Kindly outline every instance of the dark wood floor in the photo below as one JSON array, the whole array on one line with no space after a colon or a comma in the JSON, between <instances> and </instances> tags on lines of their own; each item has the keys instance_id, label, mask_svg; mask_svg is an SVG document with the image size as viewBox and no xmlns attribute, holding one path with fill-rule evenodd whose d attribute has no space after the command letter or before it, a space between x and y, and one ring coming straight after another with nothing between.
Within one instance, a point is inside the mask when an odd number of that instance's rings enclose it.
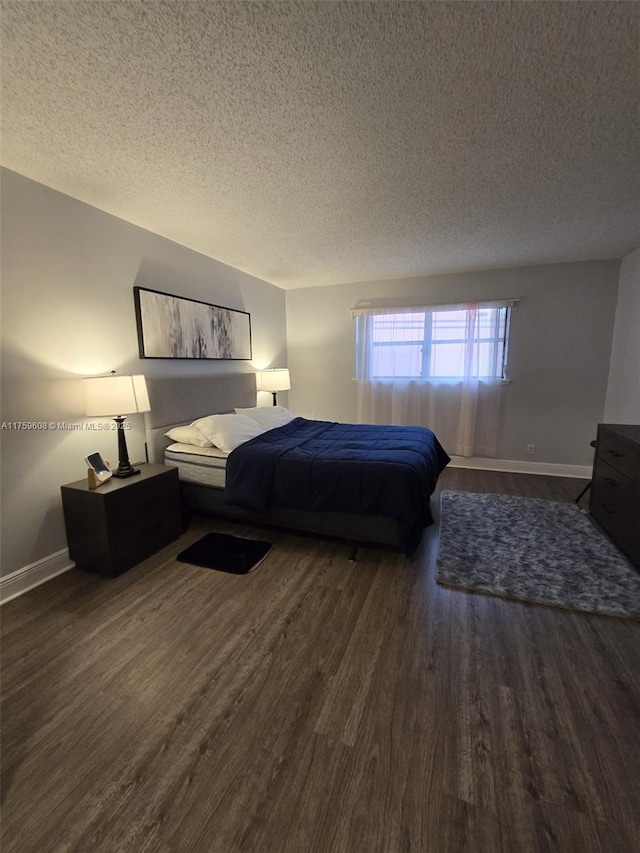
<instances>
[{"instance_id":1,"label":"dark wood floor","mask_svg":"<svg viewBox=\"0 0 640 853\"><path fill-rule=\"evenodd\" d=\"M3 607L3 852L92 851L156 853L231 853L238 851L285 853L451 853L638 851L640 811L639 624L628 621L587 615L438 587L433 577L437 524L411 559L375 549L362 549L357 564L349 563L347 546L333 541L199 520L180 540L113 582L72 570ZM268 536L276 546L256 573L239 578L176 563L176 552L210 529ZM441 488L500 492L571 501L585 483L556 478L450 470L441 477Z\"/></svg>"}]
</instances>

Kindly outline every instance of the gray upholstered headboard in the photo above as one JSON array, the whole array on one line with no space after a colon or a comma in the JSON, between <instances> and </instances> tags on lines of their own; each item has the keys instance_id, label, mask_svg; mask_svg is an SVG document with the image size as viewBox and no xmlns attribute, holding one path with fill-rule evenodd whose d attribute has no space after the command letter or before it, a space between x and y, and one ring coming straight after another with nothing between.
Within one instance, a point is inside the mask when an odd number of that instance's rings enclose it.
<instances>
[{"instance_id":1,"label":"gray upholstered headboard","mask_svg":"<svg viewBox=\"0 0 640 853\"><path fill-rule=\"evenodd\" d=\"M148 377L146 381L151 409L145 416L146 439L149 462L162 463L164 459L164 450L172 442L163 435L172 426L189 423L198 418L211 414L233 412L235 407L251 407L256 405L256 382L255 373L238 373L193 377Z\"/></svg>"}]
</instances>

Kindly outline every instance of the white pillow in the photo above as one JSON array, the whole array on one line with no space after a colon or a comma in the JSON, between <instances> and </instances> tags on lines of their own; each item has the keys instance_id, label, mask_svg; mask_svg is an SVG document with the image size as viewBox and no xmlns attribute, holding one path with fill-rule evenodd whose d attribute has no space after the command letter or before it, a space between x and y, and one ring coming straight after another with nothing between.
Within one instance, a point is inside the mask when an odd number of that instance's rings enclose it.
<instances>
[{"instance_id":1,"label":"white pillow","mask_svg":"<svg viewBox=\"0 0 640 853\"><path fill-rule=\"evenodd\" d=\"M264 407L242 408L235 408L236 414L247 416L259 424L266 429L271 429L283 426L292 421L296 416L283 406L262 406Z\"/></svg>"},{"instance_id":2,"label":"white pillow","mask_svg":"<svg viewBox=\"0 0 640 853\"><path fill-rule=\"evenodd\" d=\"M228 453L217 447L208 446L206 447L198 447L193 445L181 443L175 443L168 446L166 449L174 452L192 455L209 457L226 459Z\"/></svg>"},{"instance_id":3,"label":"white pillow","mask_svg":"<svg viewBox=\"0 0 640 853\"><path fill-rule=\"evenodd\" d=\"M191 425L185 425L172 428L164 435L178 443L191 445L199 447L211 447L212 443L200 430Z\"/></svg>"},{"instance_id":4,"label":"white pillow","mask_svg":"<svg viewBox=\"0 0 640 853\"><path fill-rule=\"evenodd\" d=\"M195 420L192 425L198 429L216 446L229 453L241 444L264 433L266 430L253 420L245 416L237 414L218 414Z\"/></svg>"}]
</instances>

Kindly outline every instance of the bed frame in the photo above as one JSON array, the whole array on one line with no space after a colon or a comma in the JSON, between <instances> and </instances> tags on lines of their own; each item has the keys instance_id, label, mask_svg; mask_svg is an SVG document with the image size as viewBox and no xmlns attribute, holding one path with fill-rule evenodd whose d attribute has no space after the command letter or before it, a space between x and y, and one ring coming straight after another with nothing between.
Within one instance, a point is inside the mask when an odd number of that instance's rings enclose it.
<instances>
[{"instance_id":1,"label":"bed frame","mask_svg":"<svg viewBox=\"0 0 640 853\"><path fill-rule=\"evenodd\" d=\"M254 372L205 376L146 378L151 408L145 416L147 451L148 461L163 465L165 448L173 442L164 435L171 427L188 424L200 417L231 412L237 407L251 407L256 405L256 382ZM397 520L382 516L371 516L340 512L315 512L283 507L272 508L263 513L254 513L226 503L224 499L224 490L192 483L180 482L183 509L253 524L273 526L343 539L351 543L351 558L355 559L357 543L389 546L396 549L401 549L402 535Z\"/></svg>"}]
</instances>

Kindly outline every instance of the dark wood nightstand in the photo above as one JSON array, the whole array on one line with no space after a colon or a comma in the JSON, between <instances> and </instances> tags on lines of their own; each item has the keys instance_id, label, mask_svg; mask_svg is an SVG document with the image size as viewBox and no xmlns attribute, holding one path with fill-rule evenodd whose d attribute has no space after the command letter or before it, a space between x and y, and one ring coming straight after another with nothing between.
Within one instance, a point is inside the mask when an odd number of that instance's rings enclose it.
<instances>
[{"instance_id":1,"label":"dark wood nightstand","mask_svg":"<svg viewBox=\"0 0 640 853\"><path fill-rule=\"evenodd\" d=\"M61 486L65 524L70 556L78 567L110 577L115 577L179 536L182 531L178 474L177 469L162 465L142 464L140 474L124 479L113 478L93 491L89 489L87 479Z\"/></svg>"}]
</instances>

